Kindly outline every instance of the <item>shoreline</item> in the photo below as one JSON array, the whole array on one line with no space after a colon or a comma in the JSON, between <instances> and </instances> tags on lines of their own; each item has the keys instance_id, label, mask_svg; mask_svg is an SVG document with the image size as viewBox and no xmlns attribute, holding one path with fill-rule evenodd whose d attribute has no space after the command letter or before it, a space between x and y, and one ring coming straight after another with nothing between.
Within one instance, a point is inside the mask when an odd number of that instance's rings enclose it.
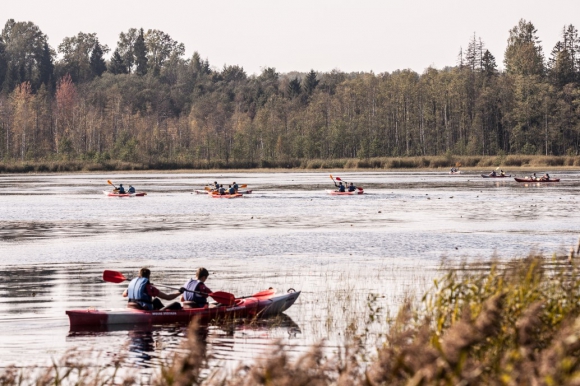
<instances>
[{"instance_id":1,"label":"shoreline","mask_svg":"<svg viewBox=\"0 0 580 386\"><path fill-rule=\"evenodd\" d=\"M0 175L29 174L53 174L74 173L85 174L108 173L191 173L207 174L224 173L281 173L336 172L447 172L453 167L457 167L464 172L489 172L499 167L508 173L514 170L520 171L545 172L565 170L580 170L580 156L536 156L512 155L508 156L436 156L414 157L385 157L365 159L296 160L288 161L287 166L281 166L287 162L264 162L267 165L252 163L233 163L228 166L221 162L174 162L146 164L117 161L98 163L83 161L49 161L0 163Z\"/></svg>"}]
</instances>

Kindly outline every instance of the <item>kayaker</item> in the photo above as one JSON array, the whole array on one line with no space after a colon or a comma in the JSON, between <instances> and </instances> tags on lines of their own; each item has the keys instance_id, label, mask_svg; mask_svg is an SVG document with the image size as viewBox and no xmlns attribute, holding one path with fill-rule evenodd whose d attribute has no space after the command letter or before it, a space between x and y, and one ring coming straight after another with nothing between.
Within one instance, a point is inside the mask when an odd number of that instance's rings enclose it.
<instances>
[{"instance_id":1,"label":"kayaker","mask_svg":"<svg viewBox=\"0 0 580 386\"><path fill-rule=\"evenodd\" d=\"M497 175L495 171L495 170L491 172L490 176L495 177Z\"/></svg>"},{"instance_id":2,"label":"kayaker","mask_svg":"<svg viewBox=\"0 0 580 386\"><path fill-rule=\"evenodd\" d=\"M549 174L547 172L542 178L542 179L547 180L551 179L550 178Z\"/></svg>"},{"instance_id":3,"label":"kayaker","mask_svg":"<svg viewBox=\"0 0 580 386\"><path fill-rule=\"evenodd\" d=\"M356 190L356 186L353 186L355 185L351 182L349 186L348 187L348 191L350 192L354 192Z\"/></svg>"},{"instance_id":4,"label":"kayaker","mask_svg":"<svg viewBox=\"0 0 580 386\"><path fill-rule=\"evenodd\" d=\"M125 190L122 184L119 184L118 191L119 194L125 194Z\"/></svg>"},{"instance_id":5,"label":"kayaker","mask_svg":"<svg viewBox=\"0 0 580 386\"><path fill-rule=\"evenodd\" d=\"M536 173L533 173L533 176L530 177L531 180L536 181L537 179Z\"/></svg>"},{"instance_id":6,"label":"kayaker","mask_svg":"<svg viewBox=\"0 0 580 386\"><path fill-rule=\"evenodd\" d=\"M233 183L233 187L234 187L236 193L237 193L239 188L238 184L234 181Z\"/></svg>"},{"instance_id":7,"label":"kayaker","mask_svg":"<svg viewBox=\"0 0 580 386\"><path fill-rule=\"evenodd\" d=\"M219 192L220 185L216 182L218 181L214 181L214 188L213 190L217 192Z\"/></svg>"},{"instance_id":8,"label":"kayaker","mask_svg":"<svg viewBox=\"0 0 580 386\"><path fill-rule=\"evenodd\" d=\"M231 185L229 185L228 193L231 195L237 194L236 193L236 189Z\"/></svg>"},{"instance_id":9,"label":"kayaker","mask_svg":"<svg viewBox=\"0 0 580 386\"><path fill-rule=\"evenodd\" d=\"M340 183L338 184L337 186L335 182L335 186L339 189L336 191L341 192L345 192L345 187L342 182L338 182Z\"/></svg>"},{"instance_id":10,"label":"kayaker","mask_svg":"<svg viewBox=\"0 0 580 386\"><path fill-rule=\"evenodd\" d=\"M129 185L128 193L136 193L136 192L135 188L131 185Z\"/></svg>"},{"instance_id":11,"label":"kayaker","mask_svg":"<svg viewBox=\"0 0 580 386\"><path fill-rule=\"evenodd\" d=\"M453 167L451 169L451 173L453 173L457 172L457 168Z\"/></svg>"},{"instance_id":12,"label":"kayaker","mask_svg":"<svg viewBox=\"0 0 580 386\"><path fill-rule=\"evenodd\" d=\"M223 185L219 185L219 189L218 191L220 195L225 195L225 187L224 189Z\"/></svg>"},{"instance_id":13,"label":"kayaker","mask_svg":"<svg viewBox=\"0 0 580 386\"><path fill-rule=\"evenodd\" d=\"M148 268L141 268L139 272L139 276L131 280L127 289L123 293L123 297L129 297L129 302L137 305L146 310L158 310L164 307L163 303L158 299L171 300L176 298L186 290L182 287L177 293L166 294L152 285L149 280L151 272ZM180 304L176 302L167 307L170 309L177 309L182 308Z\"/></svg>"},{"instance_id":14,"label":"kayaker","mask_svg":"<svg viewBox=\"0 0 580 386\"><path fill-rule=\"evenodd\" d=\"M191 279L184 285L184 289L191 291L195 291L198 293L190 292L184 292L181 298L181 302L189 302L188 306L192 308L203 308L207 303L207 298L209 293L213 292L204 284L208 277L209 273L207 269L201 267L196 270L195 279Z\"/></svg>"},{"instance_id":15,"label":"kayaker","mask_svg":"<svg viewBox=\"0 0 580 386\"><path fill-rule=\"evenodd\" d=\"M505 172L502 170L500 170L500 175L503 177L505 177Z\"/></svg>"}]
</instances>

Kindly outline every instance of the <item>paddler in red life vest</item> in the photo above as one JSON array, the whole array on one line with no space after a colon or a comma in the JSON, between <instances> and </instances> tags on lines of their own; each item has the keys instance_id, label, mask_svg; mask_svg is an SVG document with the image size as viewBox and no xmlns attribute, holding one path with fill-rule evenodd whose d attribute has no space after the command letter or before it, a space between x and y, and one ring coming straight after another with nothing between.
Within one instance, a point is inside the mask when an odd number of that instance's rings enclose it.
<instances>
[{"instance_id":1,"label":"paddler in red life vest","mask_svg":"<svg viewBox=\"0 0 580 386\"><path fill-rule=\"evenodd\" d=\"M196 270L196 279L191 279L185 284L183 288L189 291L197 291L195 292L184 292L181 298L181 302L188 302L188 306L192 308L203 308L207 304L207 300L208 294L212 292L208 287L204 284L208 277L209 273L207 269L201 267Z\"/></svg>"},{"instance_id":2,"label":"paddler in red life vest","mask_svg":"<svg viewBox=\"0 0 580 386\"><path fill-rule=\"evenodd\" d=\"M164 307L159 298L166 300L173 300L183 293L185 289L181 288L177 293L166 294L155 287L150 283L149 279L151 272L148 268L141 268L139 272L139 276L131 280L127 289L123 293L123 297L129 297L129 303L135 304L146 310L158 310ZM171 309L178 309L182 307L179 303L176 302L167 307Z\"/></svg>"}]
</instances>

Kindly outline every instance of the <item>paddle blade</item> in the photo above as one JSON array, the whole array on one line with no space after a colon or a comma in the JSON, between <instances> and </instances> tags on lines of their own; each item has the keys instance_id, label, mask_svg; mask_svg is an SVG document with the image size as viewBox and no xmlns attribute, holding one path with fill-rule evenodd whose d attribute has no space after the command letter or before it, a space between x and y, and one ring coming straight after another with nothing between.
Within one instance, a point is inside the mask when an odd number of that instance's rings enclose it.
<instances>
[{"instance_id":1,"label":"paddle blade","mask_svg":"<svg viewBox=\"0 0 580 386\"><path fill-rule=\"evenodd\" d=\"M118 283L120 283L125 281L128 279L121 273L116 271L106 270L103 273L103 280L107 282Z\"/></svg>"},{"instance_id":2,"label":"paddle blade","mask_svg":"<svg viewBox=\"0 0 580 386\"><path fill-rule=\"evenodd\" d=\"M247 184L243 184L238 186L241 188L247 188L248 185Z\"/></svg>"},{"instance_id":3,"label":"paddle blade","mask_svg":"<svg viewBox=\"0 0 580 386\"><path fill-rule=\"evenodd\" d=\"M332 175L330 175L330 178L334 180Z\"/></svg>"},{"instance_id":4,"label":"paddle blade","mask_svg":"<svg viewBox=\"0 0 580 386\"><path fill-rule=\"evenodd\" d=\"M275 294L276 292L276 290L272 288L270 289L261 291L252 295L251 297L262 297L271 296Z\"/></svg>"},{"instance_id":5,"label":"paddle blade","mask_svg":"<svg viewBox=\"0 0 580 386\"><path fill-rule=\"evenodd\" d=\"M336 177L336 180L341 181L343 180L339 177Z\"/></svg>"},{"instance_id":6,"label":"paddle blade","mask_svg":"<svg viewBox=\"0 0 580 386\"><path fill-rule=\"evenodd\" d=\"M109 185L113 185L113 183L109 180L107 180L107 182Z\"/></svg>"},{"instance_id":7,"label":"paddle blade","mask_svg":"<svg viewBox=\"0 0 580 386\"><path fill-rule=\"evenodd\" d=\"M235 297L233 294L225 292L220 291L209 294L214 300L221 304L223 304L229 306L233 305L235 301Z\"/></svg>"},{"instance_id":8,"label":"paddle blade","mask_svg":"<svg viewBox=\"0 0 580 386\"><path fill-rule=\"evenodd\" d=\"M204 190L209 191L213 190L209 187L207 186L206 186L205 185Z\"/></svg>"},{"instance_id":9,"label":"paddle blade","mask_svg":"<svg viewBox=\"0 0 580 386\"><path fill-rule=\"evenodd\" d=\"M356 188L360 191L363 191L363 188L362 187L358 187Z\"/></svg>"}]
</instances>

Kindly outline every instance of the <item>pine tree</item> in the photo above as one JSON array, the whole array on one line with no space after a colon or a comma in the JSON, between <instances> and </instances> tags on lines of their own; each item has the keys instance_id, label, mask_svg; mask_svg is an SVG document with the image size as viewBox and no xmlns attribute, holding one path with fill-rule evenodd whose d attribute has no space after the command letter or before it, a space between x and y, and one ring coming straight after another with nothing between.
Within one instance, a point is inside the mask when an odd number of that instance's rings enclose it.
<instances>
[{"instance_id":1,"label":"pine tree","mask_svg":"<svg viewBox=\"0 0 580 386\"><path fill-rule=\"evenodd\" d=\"M0 36L0 90L2 90L4 81L5 80L8 64L6 58L5 45L2 38Z\"/></svg>"},{"instance_id":2,"label":"pine tree","mask_svg":"<svg viewBox=\"0 0 580 386\"><path fill-rule=\"evenodd\" d=\"M46 41L43 48L42 55L39 62L39 87L44 84L49 90L54 88L54 66L52 53Z\"/></svg>"},{"instance_id":3,"label":"pine tree","mask_svg":"<svg viewBox=\"0 0 580 386\"><path fill-rule=\"evenodd\" d=\"M508 40L508 46L506 49L504 63L505 61L506 70L509 74L522 75L544 75L544 57L535 26L531 22L521 19L518 25L513 28L510 32L510 36Z\"/></svg>"},{"instance_id":4,"label":"pine tree","mask_svg":"<svg viewBox=\"0 0 580 386\"><path fill-rule=\"evenodd\" d=\"M100 77L107 69L105 61L103 57L103 51L97 39L93 48L90 58L90 67L92 72L94 76Z\"/></svg>"},{"instance_id":5,"label":"pine tree","mask_svg":"<svg viewBox=\"0 0 580 386\"><path fill-rule=\"evenodd\" d=\"M482 70L486 77L490 77L496 74L497 72L497 65L495 59L495 58L487 49L483 55L482 62Z\"/></svg>"},{"instance_id":6,"label":"pine tree","mask_svg":"<svg viewBox=\"0 0 580 386\"><path fill-rule=\"evenodd\" d=\"M297 79L299 78L295 78L289 82L287 91L288 95L291 99L295 97L300 95L301 91L301 86L300 81Z\"/></svg>"},{"instance_id":7,"label":"pine tree","mask_svg":"<svg viewBox=\"0 0 580 386\"><path fill-rule=\"evenodd\" d=\"M313 69L306 76L304 80L304 90L310 95L312 94L314 90L317 86L319 82L319 80L317 80L317 76Z\"/></svg>"},{"instance_id":8,"label":"pine tree","mask_svg":"<svg viewBox=\"0 0 580 386\"><path fill-rule=\"evenodd\" d=\"M138 36L135 42L133 50L134 51L135 63L136 67L135 74L142 76L147 73L147 65L148 61L147 54L147 49L145 44L144 33L143 29L141 28Z\"/></svg>"},{"instance_id":9,"label":"pine tree","mask_svg":"<svg viewBox=\"0 0 580 386\"><path fill-rule=\"evenodd\" d=\"M128 73L128 69L124 62L124 61L120 54L117 48L114 52L112 57L109 63L108 70L111 73L116 75L121 74L126 74Z\"/></svg>"}]
</instances>

